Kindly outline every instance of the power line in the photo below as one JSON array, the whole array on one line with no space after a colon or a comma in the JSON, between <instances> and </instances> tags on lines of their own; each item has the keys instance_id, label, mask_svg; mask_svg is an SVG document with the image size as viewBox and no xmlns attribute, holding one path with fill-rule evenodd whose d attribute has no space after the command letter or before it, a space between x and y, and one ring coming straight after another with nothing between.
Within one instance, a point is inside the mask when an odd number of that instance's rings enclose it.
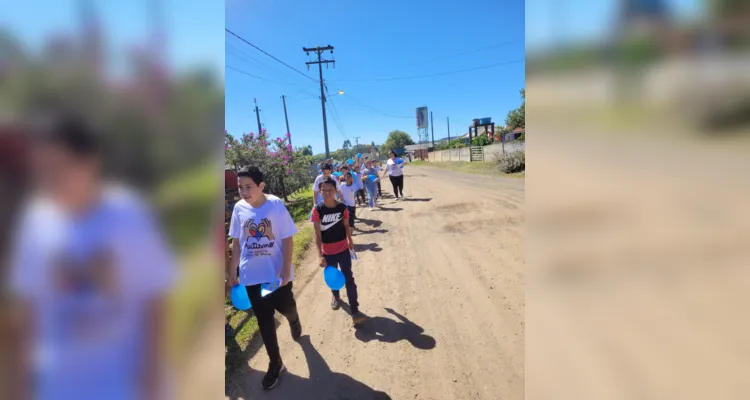
<instances>
[{"instance_id":1,"label":"power line","mask_svg":"<svg viewBox=\"0 0 750 400\"><path fill-rule=\"evenodd\" d=\"M244 62L251 64L254 69L263 70L263 72L269 72L280 77L287 78L279 69L268 65L269 64L264 63L257 58L237 48L233 47L229 47L226 49L226 53L234 56Z\"/></svg>"},{"instance_id":2,"label":"power line","mask_svg":"<svg viewBox=\"0 0 750 400\"><path fill-rule=\"evenodd\" d=\"M318 83L316 82L307 86L301 90L290 96L286 96L289 98L291 98L303 93L305 93L309 90L315 85ZM309 97L313 98L315 97L310 94L308 94Z\"/></svg>"},{"instance_id":3,"label":"power line","mask_svg":"<svg viewBox=\"0 0 750 400\"><path fill-rule=\"evenodd\" d=\"M287 85L300 86L300 84L296 84L287 82L282 82L270 80L253 74L230 65L225 65L226 68L233 70L237 72L257 79L271 83L274 83L283 85Z\"/></svg>"},{"instance_id":4,"label":"power line","mask_svg":"<svg viewBox=\"0 0 750 400\"><path fill-rule=\"evenodd\" d=\"M367 105L354 98L348 94L345 94L344 97L348 98L356 103L373 111L386 116L393 118L406 119L411 119L415 117L411 117L399 116L387 113Z\"/></svg>"},{"instance_id":5,"label":"power line","mask_svg":"<svg viewBox=\"0 0 750 400\"><path fill-rule=\"evenodd\" d=\"M346 140L349 140L348 135L346 135L345 131L342 124L339 116L335 107L333 103L327 102L327 104L330 104L331 108L331 114L332 116L337 129L342 137Z\"/></svg>"},{"instance_id":6,"label":"power line","mask_svg":"<svg viewBox=\"0 0 750 400\"><path fill-rule=\"evenodd\" d=\"M268 56L290 69L307 78L313 81L317 82L318 81L286 63L280 60L274 56L248 41L225 27L225 31L229 33L242 41Z\"/></svg>"},{"instance_id":7,"label":"power line","mask_svg":"<svg viewBox=\"0 0 750 400\"><path fill-rule=\"evenodd\" d=\"M339 82L377 82L388 81L403 80L424 78L448 75L461 73L474 71L483 69L487 69L509 64L521 62L525 61L525 59L519 59L515 60L509 61L483 66L460 70L451 71L433 74L420 75L414 76L399 77L393 78L381 78L357 80L338 79Z\"/></svg>"},{"instance_id":8,"label":"power line","mask_svg":"<svg viewBox=\"0 0 750 400\"><path fill-rule=\"evenodd\" d=\"M336 123L337 127L342 135L346 140L350 140L345 132L340 116L336 108L332 98L328 90L327 86L325 86L325 91L327 95L327 98L331 105L332 111L332 115L334 118L334 122Z\"/></svg>"},{"instance_id":9,"label":"power line","mask_svg":"<svg viewBox=\"0 0 750 400\"><path fill-rule=\"evenodd\" d=\"M430 60L407 64L405 65L412 65L430 63L459 57L470 54L501 47L507 46L507 45L524 41L515 40L513 41L509 41L485 47L477 49L454 54L437 58Z\"/></svg>"}]
</instances>

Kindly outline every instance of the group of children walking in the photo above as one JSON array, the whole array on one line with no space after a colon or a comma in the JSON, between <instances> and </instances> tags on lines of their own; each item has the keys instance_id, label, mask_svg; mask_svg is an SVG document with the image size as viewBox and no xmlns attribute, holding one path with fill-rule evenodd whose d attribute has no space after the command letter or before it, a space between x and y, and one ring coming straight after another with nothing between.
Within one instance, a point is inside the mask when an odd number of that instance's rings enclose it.
<instances>
[{"instance_id":1,"label":"group of children walking","mask_svg":"<svg viewBox=\"0 0 750 400\"><path fill-rule=\"evenodd\" d=\"M282 200L273 195L263 193L265 186L263 173L256 167L248 167L238 171L238 183L241 199L235 206L232 214L229 233L232 239L232 254L227 266L227 287L241 285L245 287L257 320L260 333L270 360L268 370L262 381L262 387L270 391L277 383L280 375L285 369L279 350L274 320L275 311L279 311L289 322L292 337L296 342L302 336L302 327L292 289L294 273L292 263L293 235L298 231ZM321 172L313 184L313 206L310 217L314 225L316 247L320 267L330 266L340 269L343 274L354 326L365 322L367 317L360 312L356 285L352 270L352 259L356 257L353 236L357 205L367 203L370 209L377 206L377 200L382 195L380 185L381 177L390 176L396 198L403 197L403 173L393 150L384 172L378 163L368 159L339 167L333 167L329 161L321 166ZM261 284L279 282L279 288L264 297L261 293ZM336 310L342 307L339 290L332 290L331 309Z\"/></svg>"}]
</instances>

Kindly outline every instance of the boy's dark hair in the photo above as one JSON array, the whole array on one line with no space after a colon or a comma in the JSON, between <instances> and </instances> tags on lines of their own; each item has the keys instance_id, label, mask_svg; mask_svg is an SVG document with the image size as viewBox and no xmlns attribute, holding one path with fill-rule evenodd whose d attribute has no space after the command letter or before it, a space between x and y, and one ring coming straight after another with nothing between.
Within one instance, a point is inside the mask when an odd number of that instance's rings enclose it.
<instances>
[{"instance_id":1,"label":"boy's dark hair","mask_svg":"<svg viewBox=\"0 0 750 400\"><path fill-rule=\"evenodd\" d=\"M335 189L337 185L335 180L333 178L329 177L324 179L319 183L319 189L322 189L322 186L325 184L331 184Z\"/></svg>"},{"instance_id":2,"label":"boy's dark hair","mask_svg":"<svg viewBox=\"0 0 750 400\"><path fill-rule=\"evenodd\" d=\"M342 165L340 169L342 170L347 169L347 171L350 167L348 165Z\"/></svg>"},{"instance_id":3,"label":"boy's dark hair","mask_svg":"<svg viewBox=\"0 0 750 400\"><path fill-rule=\"evenodd\" d=\"M351 177L353 180L353 177L351 173L352 172L348 172L342 176L344 176L344 178Z\"/></svg>"},{"instance_id":4,"label":"boy's dark hair","mask_svg":"<svg viewBox=\"0 0 750 400\"><path fill-rule=\"evenodd\" d=\"M239 170L237 174L238 178L240 177L244 177L252 179L255 184L260 186L260 183L264 182L264 176L258 167L254 166L247 166L249 167L244 167Z\"/></svg>"},{"instance_id":5,"label":"boy's dark hair","mask_svg":"<svg viewBox=\"0 0 750 400\"><path fill-rule=\"evenodd\" d=\"M39 142L59 146L76 156L83 157L91 157L101 155L101 145L98 136L84 119L72 114L67 114L59 116L53 120L49 120L39 124L35 128L36 138Z\"/></svg>"},{"instance_id":6,"label":"boy's dark hair","mask_svg":"<svg viewBox=\"0 0 750 400\"><path fill-rule=\"evenodd\" d=\"M324 163L321 168L321 170L332 170L332 168L330 164L326 163Z\"/></svg>"}]
</instances>

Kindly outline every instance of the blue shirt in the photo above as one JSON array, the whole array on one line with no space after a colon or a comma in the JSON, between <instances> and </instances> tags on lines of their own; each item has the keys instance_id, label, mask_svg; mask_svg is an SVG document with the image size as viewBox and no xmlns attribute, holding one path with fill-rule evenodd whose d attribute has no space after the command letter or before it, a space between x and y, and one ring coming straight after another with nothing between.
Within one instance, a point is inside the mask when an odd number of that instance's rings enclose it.
<instances>
[{"instance_id":1,"label":"blue shirt","mask_svg":"<svg viewBox=\"0 0 750 400\"><path fill-rule=\"evenodd\" d=\"M368 191L373 191L377 189L377 182L373 180L370 177L363 182ZM373 176L377 178L379 177L376 170L374 168L372 169L366 169L362 171L362 175L365 176Z\"/></svg>"},{"instance_id":2,"label":"blue shirt","mask_svg":"<svg viewBox=\"0 0 750 400\"><path fill-rule=\"evenodd\" d=\"M360 190L364 188L363 183L361 180L361 173L351 172L353 178L355 183L355 186L356 190Z\"/></svg>"}]
</instances>

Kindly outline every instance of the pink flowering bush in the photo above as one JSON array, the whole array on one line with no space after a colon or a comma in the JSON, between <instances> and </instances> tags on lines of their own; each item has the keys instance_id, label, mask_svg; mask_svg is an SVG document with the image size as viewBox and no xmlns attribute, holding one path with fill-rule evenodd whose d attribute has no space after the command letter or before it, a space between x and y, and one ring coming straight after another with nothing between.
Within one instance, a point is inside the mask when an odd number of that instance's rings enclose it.
<instances>
[{"instance_id":1,"label":"pink flowering bush","mask_svg":"<svg viewBox=\"0 0 750 400\"><path fill-rule=\"evenodd\" d=\"M225 158L227 165L236 168L249 165L257 166L263 171L266 178L266 184L269 192L285 196L309 185L312 181L310 169L311 161L309 156L304 156L301 151L295 151L292 146L288 143L290 134L270 140L265 129L258 134L250 133L244 133L237 139L225 130Z\"/></svg>"}]
</instances>

